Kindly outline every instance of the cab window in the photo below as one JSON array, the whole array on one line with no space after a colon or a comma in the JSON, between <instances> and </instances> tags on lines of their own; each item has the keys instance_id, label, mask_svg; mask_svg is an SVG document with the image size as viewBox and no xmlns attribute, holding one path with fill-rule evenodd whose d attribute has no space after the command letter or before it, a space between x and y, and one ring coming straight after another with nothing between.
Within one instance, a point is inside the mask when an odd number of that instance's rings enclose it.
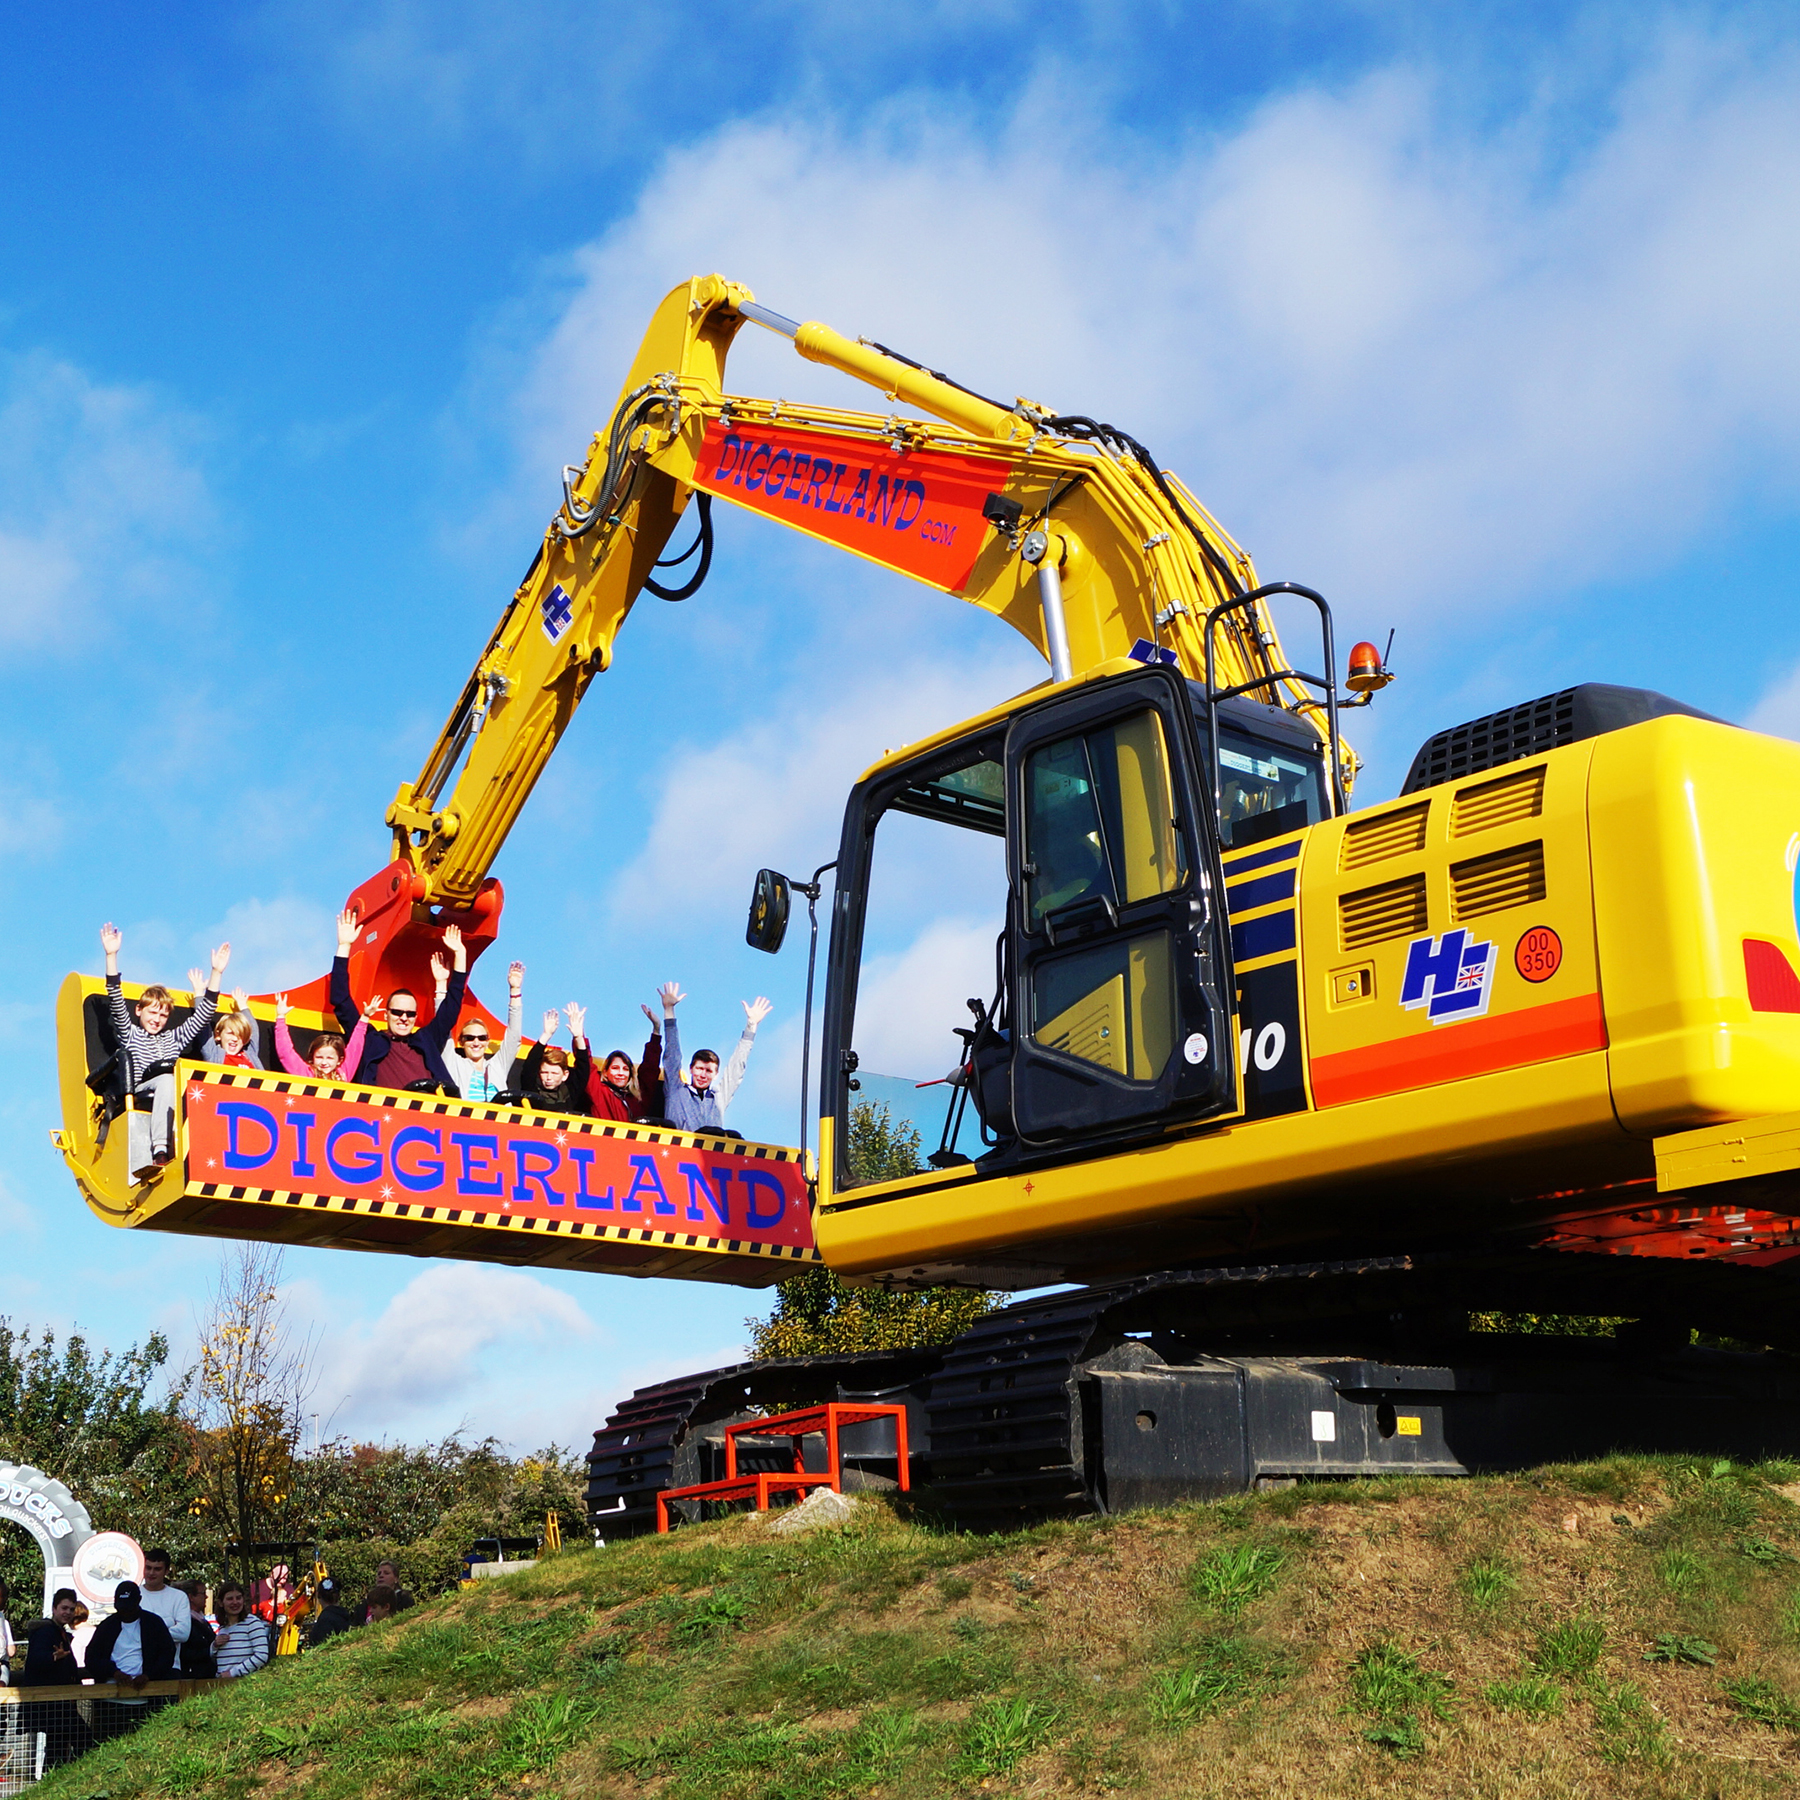
<instances>
[{"instance_id":1,"label":"cab window","mask_svg":"<svg viewBox=\"0 0 1800 1800\"><path fill-rule=\"evenodd\" d=\"M1028 926L1035 927L1086 901L1112 913L1170 892L1187 877L1182 840L1174 815L1173 791L1161 716L1149 710L1031 751L1024 769Z\"/></svg>"},{"instance_id":2,"label":"cab window","mask_svg":"<svg viewBox=\"0 0 1800 1800\"><path fill-rule=\"evenodd\" d=\"M1327 817L1323 757L1286 745L1277 745L1228 727L1220 721L1220 826L1223 843L1236 848L1316 823Z\"/></svg>"}]
</instances>

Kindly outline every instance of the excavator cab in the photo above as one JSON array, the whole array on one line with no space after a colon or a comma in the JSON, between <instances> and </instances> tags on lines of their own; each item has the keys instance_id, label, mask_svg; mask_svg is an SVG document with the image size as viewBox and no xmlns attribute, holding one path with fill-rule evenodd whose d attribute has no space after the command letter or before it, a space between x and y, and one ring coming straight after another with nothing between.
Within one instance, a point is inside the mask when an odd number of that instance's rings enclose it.
<instances>
[{"instance_id":1,"label":"excavator cab","mask_svg":"<svg viewBox=\"0 0 1800 1800\"><path fill-rule=\"evenodd\" d=\"M1233 1112L1238 1103L1231 957L1211 788L1187 683L1172 668L1128 668L972 726L877 768L851 794L840 851L824 1042L822 1111L840 1119L881 1070L918 1080L941 1074L924 1059L955 1055L953 1032L967 1043L954 1086L968 1086L979 1129L948 1143L930 1179L977 1169L984 1176L1089 1143L1111 1142ZM838 1133L834 1187L855 1187L847 1134ZM971 986L985 994L974 1033L962 1024Z\"/></svg>"}]
</instances>

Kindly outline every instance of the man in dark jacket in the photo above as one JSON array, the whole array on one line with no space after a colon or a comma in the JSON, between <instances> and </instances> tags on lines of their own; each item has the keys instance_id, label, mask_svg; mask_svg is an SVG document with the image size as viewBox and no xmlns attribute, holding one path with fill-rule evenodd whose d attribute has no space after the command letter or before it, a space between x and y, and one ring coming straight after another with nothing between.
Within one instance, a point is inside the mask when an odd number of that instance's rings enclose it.
<instances>
[{"instance_id":1,"label":"man in dark jacket","mask_svg":"<svg viewBox=\"0 0 1800 1800\"><path fill-rule=\"evenodd\" d=\"M328 1575L319 1581L315 1593L318 1608L310 1625L308 1641L309 1647L315 1648L332 1637L352 1629L354 1622L348 1609L344 1604L340 1585L336 1578Z\"/></svg>"},{"instance_id":2,"label":"man in dark jacket","mask_svg":"<svg viewBox=\"0 0 1800 1800\"><path fill-rule=\"evenodd\" d=\"M189 1610L189 1632L178 1648L178 1672L181 1679L216 1679L218 1672L213 1650L215 1628L205 1611L205 1583L197 1580L176 1584L187 1599Z\"/></svg>"},{"instance_id":3,"label":"man in dark jacket","mask_svg":"<svg viewBox=\"0 0 1800 1800\"><path fill-rule=\"evenodd\" d=\"M161 1618L142 1607L140 1586L134 1581L122 1581L115 1586L114 1612L97 1627L86 1649L86 1674L98 1683L116 1683L141 1691L149 1682L171 1680L177 1659L174 1639ZM147 1698L95 1700L96 1735L103 1739L138 1729L151 1706Z\"/></svg>"},{"instance_id":4,"label":"man in dark jacket","mask_svg":"<svg viewBox=\"0 0 1800 1800\"><path fill-rule=\"evenodd\" d=\"M77 1686L81 1680L81 1665L74 1652L71 1628L78 1600L75 1590L66 1588L55 1592L50 1618L31 1630L21 1686ZM19 1730L26 1734L42 1732L46 1738L44 1767L48 1769L73 1760L93 1747L95 1739L72 1701L33 1701L20 1707Z\"/></svg>"},{"instance_id":5,"label":"man in dark jacket","mask_svg":"<svg viewBox=\"0 0 1800 1800\"><path fill-rule=\"evenodd\" d=\"M432 1080L459 1097L460 1092L442 1058L442 1051L456 1024L466 988L467 954L459 927L446 926L442 942L452 955L453 969L444 998L427 1026L418 1027L418 998L408 990L398 989L388 995L386 1031L368 1030L358 1070L346 1072L346 1077L366 1084L406 1090ZM349 988L348 957L359 928L357 914L346 910L337 920L338 952L331 971L330 994L333 1009L347 1037L355 1028L361 1016Z\"/></svg>"}]
</instances>

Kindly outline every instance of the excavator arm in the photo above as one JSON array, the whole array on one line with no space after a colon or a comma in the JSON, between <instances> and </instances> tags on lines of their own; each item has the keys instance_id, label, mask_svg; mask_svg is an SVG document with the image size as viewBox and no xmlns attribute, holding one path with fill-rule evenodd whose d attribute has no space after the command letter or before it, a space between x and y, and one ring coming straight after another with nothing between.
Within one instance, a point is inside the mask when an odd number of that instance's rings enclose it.
<instances>
[{"instance_id":1,"label":"excavator arm","mask_svg":"<svg viewBox=\"0 0 1800 1800\"><path fill-rule=\"evenodd\" d=\"M1126 656L1173 662L1196 680L1207 676L1206 616L1256 588L1252 563L1187 490L1123 432L1022 400L1006 407L882 348L760 308L748 288L712 275L676 287L656 310L607 426L595 436L584 468L565 471L565 499L415 780L401 784L386 815L393 834L392 863L351 897L365 925L352 973L357 992L414 981L442 923L461 922L476 954L494 934L501 895L488 870L594 677L610 665L619 629L654 575L684 514L697 510L700 574L711 554L710 499L724 499L962 598L1007 621L1044 655L1058 680ZM801 357L841 370L930 419L730 395L723 384L728 349L747 321L789 336ZM1267 609L1258 600L1220 616L1214 631L1212 682L1224 688L1262 681L1264 697L1323 714L1316 693L1288 677Z\"/></svg>"},{"instance_id":2,"label":"excavator arm","mask_svg":"<svg viewBox=\"0 0 1800 1800\"><path fill-rule=\"evenodd\" d=\"M349 896L359 929L348 959L352 994L431 993L431 959L455 923L473 960L497 935L503 898L491 865L642 592L682 598L706 574L714 500L726 500L968 601L1002 618L1045 655L1053 683L1157 661L1221 694L1249 692L1312 718L1322 744L1337 742L1330 684L1287 668L1250 561L1182 485L1125 432L1025 400L997 403L882 347L762 309L747 288L707 275L673 290L656 310L612 413L580 468L565 471L564 498L416 778L401 785L385 815L393 836L388 862ZM319 1133L330 1189L272 1105L294 1105L293 1077L183 1068L181 1180L136 1181L138 1112L108 1141L116 1111L99 983L71 975L58 1002L65 1127L55 1139L95 1210L121 1223L285 1239L755 1282L780 1279L779 1260L815 1260L800 1152L696 1147L680 1135L583 1124L568 1159L580 1172L573 1200L549 1189L542 1124L475 1105L365 1090L307 1099L291 1130ZM723 384L729 347L746 322L786 335L800 355L876 387L893 406L878 413L731 395ZM328 980L292 990L290 1019L306 1034L332 1026ZM744 1240L714 1241L707 1220L728 1215ZM696 527L687 551L666 555L685 517Z\"/></svg>"}]
</instances>

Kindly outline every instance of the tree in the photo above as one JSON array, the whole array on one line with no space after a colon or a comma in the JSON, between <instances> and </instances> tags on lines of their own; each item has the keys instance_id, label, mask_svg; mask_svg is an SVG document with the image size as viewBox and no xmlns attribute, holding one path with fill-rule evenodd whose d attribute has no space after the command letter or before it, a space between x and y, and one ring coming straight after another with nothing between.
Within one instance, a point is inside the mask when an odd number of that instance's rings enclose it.
<instances>
[{"instance_id":1,"label":"tree","mask_svg":"<svg viewBox=\"0 0 1800 1800\"><path fill-rule=\"evenodd\" d=\"M947 1286L904 1292L846 1286L832 1271L819 1267L777 1285L775 1309L767 1319L746 1319L754 1356L760 1360L883 1349L927 1347L953 1340L996 1303L992 1293ZM915 1126L893 1120L887 1104L864 1101L853 1104L846 1131L851 1172L860 1180L893 1179L918 1172L922 1166L920 1133Z\"/></svg>"},{"instance_id":2,"label":"tree","mask_svg":"<svg viewBox=\"0 0 1800 1800\"><path fill-rule=\"evenodd\" d=\"M167 1544L178 1557L193 1556L204 1541L193 1513L197 1480L196 1435L182 1414L186 1377L175 1379L158 1399L149 1391L164 1375L170 1347L160 1333L118 1354L95 1350L84 1335L72 1332L59 1347L54 1333L46 1328L37 1338L0 1318L0 1459L36 1467L66 1484L89 1511L99 1529L125 1529L145 1543ZM35 1613L41 1565L37 1550L22 1531L0 1533L0 1573L19 1597L14 1624Z\"/></svg>"},{"instance_id":3,"label":"tree","mask_svg":"<svg viewBox=\"0 0 1800 1800\"><path fill-rule=\"evenodd\" d=\"M284 1257L275 1245L245 1244L224 1258L208 1315L201 1328L200 1362L194 1387L202 1493L200 1506L216 1534L240 1543L287 1538L308 1524L296 1503L297 1461L310 1378L306 1372L311 1343L293 1336L279 1291Z\"/></svg>"}]
</instances>

